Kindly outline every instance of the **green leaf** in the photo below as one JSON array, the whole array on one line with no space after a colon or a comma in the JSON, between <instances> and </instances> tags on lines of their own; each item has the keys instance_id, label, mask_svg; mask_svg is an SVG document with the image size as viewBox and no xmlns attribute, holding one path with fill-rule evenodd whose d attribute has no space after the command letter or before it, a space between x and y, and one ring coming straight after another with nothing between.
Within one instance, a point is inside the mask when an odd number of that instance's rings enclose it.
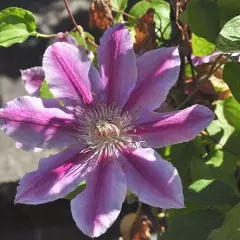
<instances>
[{"instance_id":1,"label":"green leaf","mask_svg":"<svg viewBox=\"0 0 240 240\"><path fill-rule=\"evenodd\" d=\"M194 157L193 161L191 163L191 176L193 181L196 181L201 179L205 179L209 180L216 179L221 180L230 185L235 192L238 192L236 181L234 176L234 172L236 168L236 161L237 159L230 153L221 151L217 151L207 160L206 160L202 158Z\"/></svg>"},{"instance_id":2,"label":"green leaf","mask_svg":"<svg viewBox=\"0 0 240 240\"><path fill-rule=\"evenodd\" d=\"M166 1L160 0L152 0L152 8L155 10L154 15L154 19L155 23L156 33L160 40L165 40L170 38L171 30L170 11L170 5Z\"/></svg>"},{"instance_id":3,"label":"green leaf","mask_svg":"<svg viewBox=\"0 0 240 240\"><path fill-rule=\"evenodd\" d=\"M232 135L233 134L235 129L230 125L225 117L224 112L224 101L216 101L215 104L216 105L215 114L217 117L217 119L212 121L212 123L208 126L207 130L211 138L212 138L217 142L220 144L216 146L218 148L222 146L225 146L229 139Z\"/></svg>"},{"instance_id":4,"label":"green leaf","mask_svg":"<svg viewBox=\"0 0 240 240\"><path fill-rule=\"evenodd\" d=\"M223 71L223 79L228 85L232 93L236 100L240 102L240 63L228 62L230 63L225 64ZM240 28L240 25L239 26ZM240 35L239 36L240 38ZM240 49L240 46L239 47Z\"/></svg>"},{"instance_id":5,"label":"green leaf","mask_svg":"<svg viewBox=\"0 0 240 240\"><path fill-rule=\"evenodd\" d=\"M225 116L229 123L230 124L233 126L240 132L240 105L233 97L229 97L229 98L225 100L223 104L224 106L224 112Z\"/></svg>"},{"instance_id":6,"label":"green leaf","mask_svg":"<svg viewBox=\"0 0 240 240\"><path fill-rule=\"evenodd\" d=\"M86 181L83 181L83 182L79 184L77 188L66 196L63 198L68 199L72 200L74 198L86 188Z\"/></svg>"},{"instance_id":7,"label":"green leaf","mask_svg":"<svg viewBox=\"0 0 240 240\"><path fill-rule=\"evenodd\" d=\"M131 19L130 18L128 22L129 26L132 26L136 24L139 18L141 18L146 12L149 8L155 9L154 10L154 17L156 33L160 40L167 39L169 39L171 33L170 12L170 5L166 1L160 0L152 0L150 1L141 1L134 5L131 9L129 13L131 15L137 18L135 20Z\"/></svg>"},{"instance_id":8,"label":"green leaf","mask_svg":"<svg viewBox=\"0 0 240 240\"><path fill-rule=\"evenodd\" d=\"M192 0L187 4L188 22L189 26L192 32L197 36L203 38L212 43L215 44L216 42L217 37L220 30L220 14L218 5L216 1L212 0Z\"/></svg>"},{"instance_id":9,"label":"green leaf","mask_svg":"<svg viewBox=\"0 0 240 240\"><path fill-rule=\"evenodd\" d=\"M36 24L34 16L32 13L26 10L19 8L15 7L11 7L6 9L5 9L0 12L0 46L7 47L8 47L16 43L21 43L25 41L30 35L36 35Z\"/></svg>"},{"instance_id":10,"label":"green leaf","mask_svg":"<svg viewBox=\"0 0 240 240\"><path fill-rule=\"evenodd\" d=\"M211 231L216 228L220 226L223 220L223 214L217 211L208 209L204 209L200 210L197 210L183 214L174 215L172 219L171 218L167 230L161 238L163 240L200 240L205 240Z\"/></svg>"},{"instance_id":11,"label":"green leaf","mask_svg":"<svg viewBox=\"0 0 240 240\"><path fill-rule=\"evenodd\" d=\"M188 177L188 171L190 167L190 162L192 161L193 157L196 153L196 146L195 141L191 141L189 142L183 143L171 146L171 162L177 169L184 185L188 185L189 178ZM188 154L185 153L187 152Z\"/></svg>"},{"instance_id":12,"label":"green leaf","mask_svg":"<svg viewBox=\"0 0 240 240\"><path fill-rule=\"evenodd\" d=\"M88 38L94 42L95 42L95 38L89 33L87 32L83 32L83 36L80 36L79 32L77 31L75 31L70 34L75 38L79 45L83 46L84 48L93 52L94 53L96 52L96 48L91 44L86 41L86 38Z\"/></svg>"},{"instance_id":13,"label":"green leaf","mask_svg":"<svg viewBox=\"0 0 240 240\"><path fill-rule=\"evenodd\" d=\"M144 15L149 8L152 8L152 4L148 1L141 1L137 3L130 9L132 10L128 11L130 12L128 13L136 18L134 21L134 19L130 19L128 20L128 24L129 26L133 26L137 23L137 19L140 18Z\"/></svg>"},{"instance_id":14,"label":"green leaf","mask_svg":"<svg viewBox=\"0 0 240 240\"><path fill-rule=\"evenodd\" d=\"M209 236L208 236L207 240L239 240L240 238L240 223L239 219L240 213L240 203L239 203L228 212L226 216L222 226L220 228L213 230Z\"/></svg>"},{"instance_id":15,"label":"green leaf","mask_svg":"<svg viewBox=\"0 0 240 240\"><path fill-rule=\"evenodd\" d=\"M216 46L220 51L227 52L236 52L240 51L240 16L237 16L228 21L223 27L218 37Z\"/></svg>"},{"instance_id":16,"label":"green leaf","mask_svg":"<svg viewBox=\"0 0 240 240\"><path fill-rule=\"evenodd\" d=\"M54 98L54 97L50 90L49 89L49 88L47 84L46 80L44 80L40 89L40 97L43 98Z\"/></svg>"},{"instance_id":17,"label":"green leaf","mask_svg":"<svg viewBox=\"0 0 240 240\"><path fill-rule=\"evenodd\" d=\"M192 44L193 52L194 56L206 56L211 54L215 49L215 45L211 43L205 39L197 36L194 34L192 34Z\"/></svg>"},{"instance_id":18,"label":"green leaf","mask_svg":"<svg viewBox=\"0 0 240 240\"><path fill-rule=\"evenodd\" d=\"M230 19L239 15L240 13L240 1L238 0L218 0L218 3L220 10L221 19L224 19L226 21L230 20Z\"/></svg>"},{"instance_id":19,"label":"green leaf","mask_svg":"<svg viewBox=\"0 0 240 240\"><path fill-rule=\"evenodd\" d=\"M116 7L120 10L125 11L126 7L127 9L128 0L112 0L112 5ZM117 9L116 11L116 8L113 7L112 10L116 12L117 12L117 13L114 18L115 20L115 22L120 22L122 19L122 13L119 13Z\"/></svg>"},{"instance_id":20,"label":"green leaf","mask_svg":"<svg viewBox=\"0 0 240 240\"><path fill-rule=\"evenodd\" d=\"M200 179L191 184L187 190L185 192L185 200L196 204L203 205L217 206L222 205L234 205L239 200L238 198L229 185L222 181L211 179L213 180L205 179Z\"/></svg>"}]
</instances>

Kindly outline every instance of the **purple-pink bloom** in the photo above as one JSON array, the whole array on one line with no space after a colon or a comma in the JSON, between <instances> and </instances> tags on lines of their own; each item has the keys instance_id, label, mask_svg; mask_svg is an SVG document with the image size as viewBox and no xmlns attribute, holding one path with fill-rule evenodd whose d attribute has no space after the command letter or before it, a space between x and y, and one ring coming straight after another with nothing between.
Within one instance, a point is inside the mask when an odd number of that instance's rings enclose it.
<instances>
[{"instance_id":1,"label":"purple-pink bloom","mask_svg":"<svg viewBox=\"0 0 240 240\"><path fill-rule=\"evenodd\" d=\"M170 162L163 160L159 154L150 147L158 148L191 140L213 120L213 114L208 108L198 105L192 106L184 110L168 113L158 113L153 111L164 102L170 88L177 82L180 66L180 60L177 48L162 48L148 52L136 59L130 35L126 27L121 24L117 24L106 31L100 42L98 53L99 72L89 60L85 54L76 47L64 42L56 42L46 50L43 60L43 67L48 85L56 99L44 99L27 96L19 98L7 103L5 107L0 110L0 122L4 131L15 140L30 148L67 148L63 151L40 160L38 169L25 175L20 182L17 191L15 202L27 204L40 204L56 200L65 196L74 190L84 179L87 184L85 189L71 201L71 209L73 217L78 227L87 235L91 237L96 237L104 233L118 217L128 189L139 197L140 201L156 207L165 208L180 208L184 207L183 193L181 181L177 171ZM57 99L61 99L65 106L60 105Z\"/></svg>"},{"instance_id":2,"label":"purple-pink bloom","mask_svg":"<svg viewBox=\"0 0 240 240\"><path fill-rule=\"evenodd\" d=\"M43 81L45 77L44 71L42 67L38 66L40 67L33 67L25 70L21 70L21 74L22 78L25 88L29 94L29 95L34 96L39 96L39 92Z\"/></svg>"}]
</instances>

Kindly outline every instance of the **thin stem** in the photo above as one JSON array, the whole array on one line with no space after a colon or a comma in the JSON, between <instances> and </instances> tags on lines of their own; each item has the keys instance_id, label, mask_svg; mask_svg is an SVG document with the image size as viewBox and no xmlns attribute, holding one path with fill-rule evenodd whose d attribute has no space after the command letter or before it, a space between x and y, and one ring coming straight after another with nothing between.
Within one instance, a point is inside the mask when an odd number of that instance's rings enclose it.
<instances>
[{"instance_id":1,"label":"thin stem","mask_svg":"<svg viewBox=\"0 0 240 240\"><path fill-rule=\"evenodd\" d=\"M176 109L178 110L185 106L192 98L195 94L201 87L205 82L205 81L209 79L209 77L211 77L213 73L219 69L223 64L224 63L222 63L217 66L215 65L217 65L219 60L222 56L222 53L214 62L211 67L211 69L210 69L208 74L203 76L204 77L199 78L199 84L185 100L180 104L179 105Z\"/></svg>"},{"instance_id":2,"label":"thin stem","mask_svg":"<svg viewBox=\"0 0 240 240\"><path fill-rule=\"evenodd\" d=\"M204 131L203 131L200 133L201 135L206 137L214 143L218 145L220 145L218 146L222 148L221 149L226 151L230 153L236 157L239 158L239 157L236 153L225 146L224 146L221 144L215 139L208 134L208 132Z\"/></svg>"},{"instance_id":3,"label":"thin stem","mask_svg":"<svg viewBox=\"0 0 240 240\"><path fill-rule=\"evenodd\" d=\"M130 18L135 20L137 18L123 11L116 6L112 4L111 3L112 8L113 8L119 12L120 13Z\"/></svg>"},{"instance_id":4,"label":"thin stem","mask_svg":"<svg viewBox=\"0 0 240 240\"><path fill-rule=\"evenodd\" d=\"M69 7L69 5L68 0L64 0L65 6L70 18L71 18L72 21L74 25L76 30L77 30L81 37L83 37L84 32L83 31L82 27L78 25ZM98 47L98 45L93 41L88 38L83 38L87 40L86 41L95 47Z\"/></svg>"},{"instance_id":5,"label":"thin stem","mask_svg":"<svg viewBox=\"0 0 240 240\"><path fill-rule=\"evenodd\" d=\"M57 36L57 34L48 34L36 33L36 37L47 38L53 38Z\"/></svg>"}]
</instances>

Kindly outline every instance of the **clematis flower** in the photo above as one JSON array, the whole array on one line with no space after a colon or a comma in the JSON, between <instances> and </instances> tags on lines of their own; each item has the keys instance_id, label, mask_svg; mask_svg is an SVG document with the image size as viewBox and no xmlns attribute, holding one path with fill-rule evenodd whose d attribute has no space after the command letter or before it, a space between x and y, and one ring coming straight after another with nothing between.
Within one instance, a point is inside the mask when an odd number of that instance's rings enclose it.
<instances>
[{"instance_id":1,"label":"clematis flower","mask_svg":"<svg viewBox=\"0 0 240 240\"><path fill-rule=\"evenodd\" d=\"M99 72L84 54L76 46L63 42L54 43L46 50L43 60L43 67L48 85L56 99L42 99L37 97L25 96L9 102L0 111L0 122L3 130L13 139L30 148L64 148L65 150L59 153L40 160L38 169L25 175L20 182L17 191L15 202L26 204L41 204L61 198L73 191L83 181L87 182L86 188L71 201L71 207L72 215L78 227L87 235L91 237L96 237L104 233L118 217L128 189L138 196L139 200L153 206L163 208L180 208L184 207L183 195L181 181L177 171L170 162L163 160L159 154L153 149L191 140L213 120L213 114L208 108L198 105L192 106L184 110L167 113L160 113L154 112L164 101L170 89L177 80L180 67L180 59L176 48L161 48L146 53L136 59L130 35L126 27L121 24L117 24L106 31L100 42L98 53ZM65 104L60 105L58 100Z\"/></svg>"},{"instance_id":2,"label":"clematis flower","mask_svg":"<svg viewBox=\"0 0 240 240\"><path fill-rule=\"evenodd\" d=\"M42 67L38 66L39 67L33 67L28 69L22 70L21 71L21 75L26 91L32 96L39 96L39 92L43 81L45 77L44 71Z\"/></svg>"}]
</instances>

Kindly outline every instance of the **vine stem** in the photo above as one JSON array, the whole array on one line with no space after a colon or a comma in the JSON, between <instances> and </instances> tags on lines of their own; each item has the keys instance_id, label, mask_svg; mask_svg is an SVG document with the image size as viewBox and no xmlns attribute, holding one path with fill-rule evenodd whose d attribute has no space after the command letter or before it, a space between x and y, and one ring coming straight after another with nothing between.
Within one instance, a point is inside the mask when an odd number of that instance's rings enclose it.
<instances>
[{"instance_id":1,"label":"vine stem","mask_svg":"<svg viewBox=\"0 0 240 240\"><path fill-rule=\"evenodd\" d=\"M49 38L53 38L57 36L57 34L48 34L36 33L35 37L36 35L36 37Z\"/></svg>"},{"instance_id":2,"label":"vine stem","mask_svg":"<svg viewBox=\"0 0 240 240\"><path fill-rule=\"evenodd\" d=\"M201 131L200 134L205 137L206 137L214 143L217 144L224 152L224 150L235 156L237 158L239 158L238 154L236 154L236 153L225 146L224 146L221 144L215 139L208 134L209 133L205 131Z\"/></svg>"},{"instance_id":3,"label":"vine stem","mask_svg":"<svg viewBox=\"0 0 240 240\"><path fill-rule=\"evenodd\" d=\"M76 30L77 30L81 37L83 37L84 33L82 27L78 25L69 7L69 5L68 0L64 0L65 6L70 18L71 18L72 21L74 25ZM99 47L98 46L95 42L88 38L84 38L86 37L83 38L87 40L86 41L95 47Z\"/></svg>"},{"instance_id":4,"label":"vine stem","mask_svg":"<svg viewBox=\"0 0 240 240\"><path fill-rule=\"evenodd\" d=\"M111 5L112 9L113 8L120 13L130 18L135 20L137 18L123 11L116 6L112 4Z\"/></svg>"},{"instance_id":5,"label":"vine stem","mask_svg":"<svg viewBox=\"0 0 240 240\"><path fill-rule=\"evenodd\" d=\"M221 55L223 54L219 55L212 65L210 70L208 74L203 76L204 77L199 78L199 82L200 82L199 84L192 92L182 103L177 106L176 110L178 110L184 107L188 102L195 94L205 82L205 81L209 79L213 73L219 69L223 64L220 64L217 66L219 59L223 56Z\"/></svg>"}]
</instances>

